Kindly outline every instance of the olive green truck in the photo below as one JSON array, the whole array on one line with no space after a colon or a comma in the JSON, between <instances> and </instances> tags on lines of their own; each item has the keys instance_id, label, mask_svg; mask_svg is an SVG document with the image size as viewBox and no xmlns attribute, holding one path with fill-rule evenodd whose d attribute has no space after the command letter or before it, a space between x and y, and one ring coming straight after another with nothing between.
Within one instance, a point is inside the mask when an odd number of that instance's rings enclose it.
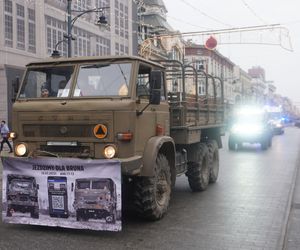
<instances>
[{"instance_id":1,"label":"olive green truck","mask_svg":"<svg viewBox=\"0 0 300 250\"><path fill-rule=\"evenodd\" d=\"M219 156L218 149L222 147L221 138L224 121L223 84L221 80L193 67L174 60L152 61L137 57L123 56L101 57L56 58L28 64L24 77L13 106L13 126L14 157L28 157L43 156L84 158L91 159L116 159L120 161L122 174L122 192L129 191L132 203L140 216L152 220L160 219L168 209L172 188L175 184L176 177L185 174L193 191L201 191L206 189L209 183L217 182L219 168Z\"/></svg>"}]
</instances>

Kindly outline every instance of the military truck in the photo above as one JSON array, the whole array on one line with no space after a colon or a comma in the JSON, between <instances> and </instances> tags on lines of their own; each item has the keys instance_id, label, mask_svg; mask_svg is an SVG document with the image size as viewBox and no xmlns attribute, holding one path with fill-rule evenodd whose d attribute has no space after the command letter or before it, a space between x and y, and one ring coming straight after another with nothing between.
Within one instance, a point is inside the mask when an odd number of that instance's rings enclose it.
<instances>
[{"instance_id":1,"label":"military truck","mask_svg":"<svg viewBox=\"0 0 300 250\"><path fill-rule=\"evenodd\" d=\"M35 178L31 176L9 174L7 177L7 186L6 190L7 206L7 217L11 217L14 212L30 213L30 217L38 219L39 217L38 191L39 186L36 182Z\"/></svg>"},{"instance_id":2,"label":"military truck","mask_svg":"<svg viewBox=\"0 0 300 250\"><path fill-rule=\"evenodd\" d=\"M76 217L77 221L86 221L92 218L96 219L100 219L104 218L107 223L115 223L116 219L116 209L117 201L116 186L112 179L108 178L82 178L75 180L75 188L74 192L75 199L73 205L76 211Z\"/></svg>"},{"instance_id":3,"label":"military truck","mask_svg":"<svg viewBox=\"0 0 300 250\"><path fill-rule=\"evenodd\" d=\"M197 70L191 65L187 66L178 61L152 61L137 57L125 56L113 56L109 57L85 57L52 59L28 64L26 72L13 106L13 132L9 135L13 137L15 157L42 156L72 157L96 159L118 159L121 164L123 188L122 192L130 191L133 205L139 215L150 220L157 220L163 217L168 209L172 188L175 184L176 177L185 174L193 191L204 191L210 182L215 183L218 177L219 165L218 149L222 146L221 137L224 120L223 91L223 83L221 79L213 77L201 70ZM48 91L47 96L43 93Z\"/></svg>"}]
</instances>

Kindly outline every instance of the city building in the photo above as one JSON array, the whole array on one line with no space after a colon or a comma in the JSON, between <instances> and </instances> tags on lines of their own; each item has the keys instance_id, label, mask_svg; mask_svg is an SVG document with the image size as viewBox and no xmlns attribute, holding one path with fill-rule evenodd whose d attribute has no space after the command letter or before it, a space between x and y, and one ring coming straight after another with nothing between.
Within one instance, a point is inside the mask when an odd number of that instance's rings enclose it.
<instances>
[{"instance_id":1,"label":"city building","mask_svg":"<svg viewBox=\"0 0 300 250\"><path fill-rule=\"evenodd\" d=\"M252 94L251 81L252 79L249 74L239 67L240 66L235 65L234 68L234 79L233 83L234 87L233 86L234 98L236 104L240 103L243 104L247 104L251 102L252 100Z\"/></svg>"},{"instance_id":2,"label":"city building","mask_svg":"<svg viewBox=\"0 0 300 250\"><path fill-rule=\"evenodd\" d=\"M12 108L13 87L23 76L24 68L27 63L51 56L53 50L57 49L62 56L67 56L67 45L65 35L67 32L67 9L68 3L71 3L73 24L72 29L72 56L93 56L127 54L132 55L135 50L132 33L133 25L132 16L135 11L132 0L33 0L2 0L0 3L0 34L2 34L0 41L0 117L10 122L11 106ZM107 18L109 26L109 30L99 28L95 23L102 14ZM85 11L95 8L103 8L101 12L94 12L86 13L79 18L73 19L74 18Z\"/></svg>"},{"instance_id":3,"label":"city building","mask_svg":"<svg viewBox=\"0 0 300 250\"><path fill-rule=\"evenodd\" d=\"M182 61L184 53L184 43L179 33L174 31L174 29L168 23L166 18L167 10L163 1L161 0L140 0L138 6L139 34L138 38L139 46L139 55L145 58L157 60L170 59Z\"/></svg>"},{"instance_id":4,"label":"city building","mask_svg":"<svg viewBox=\"0 0 300 250\"><path fill-rule=\"evenodd\" d=\"M195 44L191 42L187 42L185 49L185 60L186 64L191 64L197 69L203 69L206 73L212 75L210 76L218 77L223 80L224 84L224 100L228 113L235 103L234 82L235 84L234 69L235 64L216 50L210 50L206 48L203 45ZM206 93L204 81L200 81L200 95ZM217 86L217 93L220 93L220 90Z\"/></svg>"},{"instance_id":5,"label":"city building","mask_svg":"<svg viewBox=\"0 0 300 250\"><path fill-rule=\"evenodd\" d=\"M262 67L258 66L253 66L252 68L248 69L248 74L251 76L252 80L252 89L253 99L256 103L264 105L266 102L266 96L265 96L268 90L267 87L267 83L265 77L265 71Z\"/></svg>"}]
</instances>

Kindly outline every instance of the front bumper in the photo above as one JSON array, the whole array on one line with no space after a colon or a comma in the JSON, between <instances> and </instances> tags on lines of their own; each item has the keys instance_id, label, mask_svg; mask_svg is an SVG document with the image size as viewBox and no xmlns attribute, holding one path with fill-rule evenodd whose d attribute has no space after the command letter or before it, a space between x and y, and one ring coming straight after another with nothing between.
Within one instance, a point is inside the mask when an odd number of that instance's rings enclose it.
<instances>
[{"instance_id":1,"label":"front bumper","mask_svg":"<svg viewBox=\"0 0 300 250\"><path fill-rule=\"evenodd\" d=\"M260 134L254 134L250 135L242 134L232 134L230 135L231 139L235 141L237 143L261 143L266 137L266 135L262 133Z\"/></svg>"}]
</instances>

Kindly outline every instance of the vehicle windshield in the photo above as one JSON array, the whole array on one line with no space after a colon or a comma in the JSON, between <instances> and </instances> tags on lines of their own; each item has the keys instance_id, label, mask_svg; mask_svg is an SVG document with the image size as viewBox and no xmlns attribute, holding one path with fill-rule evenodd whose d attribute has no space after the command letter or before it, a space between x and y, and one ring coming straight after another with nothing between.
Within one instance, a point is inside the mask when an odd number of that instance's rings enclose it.
<instances>
[{"instance_id":1,"label":"vehicle windshield","mask_svg":"<svg viewBox=\"0 0 300 250\"><path fill-rule=\"evenodd\" d=\"M236 117L235 118L235 123L251 124L256 123L254 124L262 123L264 122L264 118L263 114L259 114L253 115L254 114L250 115L239 115Z\"/></svg>"},{"instance_id":2,"label":"vehicle windshield","mask_svg":"<svg viewBox=\"0 0 300 250\"><path fill-rule=\"evenodd\" d=\"M72 96L77 98L80 97L119 97L128 96L132 64L130 63L122 63L104 64L97 63L95 64L87 64L79 66L79 71L77 79L74 79L75 65L69 66L54 66L32 67L28 69L18 99L36 98L64 98ZM74 88L72 85L74 81L76 84L74 93L70 93Z\"/></svg>"},{"instance_id":3,"label":"vehicle windshield","mask_svg":"<svg viewBox=\"0 0 300 250\"><path fill-rule=\"evenodd\" d=\"M54 66L56 67L51 66L47 67L31 68L27 71L24 82L21 89L19 97L20 99L25 98L39 98L50 97L55 98L60 97L64 97L68 96L70 91L72 79L74 71L75 66Z\"/></svg>"},{"instance_id":4,"label":"vehicle windshield","mask_svg":"<svg viewBox=\"0 0 300 250\"><path fill-rule=\"evenodd\" d=\"M90 181L78 181L77 184L77 188L80 189L90 189Z\"/></svg>"},{"instance_id":5,"label":"vehicle windshield","mask_svg":"<svg viewBox=\"0 0 300 250\"><path fill-rule=\"evenodd\" d=\"M108 189L109 187L109 182L105 181L93 181L92 184L92 189L106 189L104 188Z\"/></svg>"},{"instance_id":6,"label":"vehicle windshield","mask_svg":"<svg viewBox=\"0 0 300 250\"><path fill-rule=\"evenodd\" d=\"M78 76L77 83L74 93L74 97L83 96L127 96L128 94L131 70L131 63L116 63L114 64L93 64L83 65L80 67Z\"/></svg>"}]
</instances>

